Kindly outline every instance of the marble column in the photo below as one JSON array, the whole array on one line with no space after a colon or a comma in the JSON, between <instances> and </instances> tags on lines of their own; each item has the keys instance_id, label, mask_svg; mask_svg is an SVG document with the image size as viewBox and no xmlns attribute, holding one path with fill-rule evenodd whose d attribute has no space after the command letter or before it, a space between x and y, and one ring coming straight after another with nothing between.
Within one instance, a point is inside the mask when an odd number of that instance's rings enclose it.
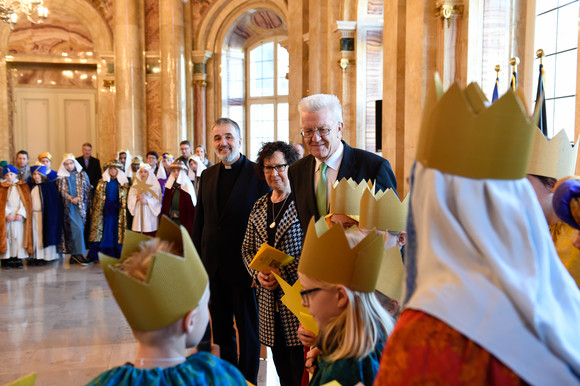
<instances>
[{"instance_id":1,"label":"marble column","mask_svg":"<svg viewBox=\"0 0 580 386\"><path fill-rule=\"evenodd\" d=\"M0 52L0 125L0 159L11 160L9 134L10 126L9 122L8 89L8 77L6 61L4 53Z\"/></svg>"},{"instance_id":2,"label":"marble column","mask_svg":"<svg viewBox=\"0 0 580 386\"><path fill-rule=\"evenodd\" d=\"M212 51L192 51L193 69L193 81L194 103L193 109L194 115L193 128L193 139L195 145L200 144L206 145L205 137L206 139L206 97L207 75L206 65L212 55Z\"/></svg>"},{"instance_id":3,"label":"marble column","mask_svg":"<svg viewBox=\"0 0 580 386\"><path fill-rule=\"evenodd\" d=\"M127 148L134 154L142 154L144 150L144 144L146 121L144 38L143 22L144 18L143 2L139 0L116 0L114 4L115 10L114 42L115 50L115 79L116 99L115 103L117 147L122 148Z\"/></svg>"},{"instance_id":4,"label":"marble column","mask_svg":"<svg viewBox=\"0 0 580 386\"><path fill-rule=\"evenodd\" d=\"M299 102L306 95L305 88L308 84L304 80L304 73L307 72L307 66L304 66L304 58L307 53L304 41L303 32L305 27L303 17L304 9L303 0L288 0L288 38L289 66L288 79L289 77L289 94L288 98L289 104L289 139L294 143L301 143L302 139L300 132L300 117L297 108Z\"/></svg>"},{"instance_id":5,"label":"marble column","mask_svg":"<svg viewBox=\"0 0 580 386\"><path fill-rule=\"evenodd\" d=\"M343 134L343 139L352 146L364 148L365 133L363 126L357 128L356 89L356 76L357 74L355 62L356 54L355 50L356 26L356 22L352 21L336 21L335 32L338 32L338 36L340 40L340 55L337 63L331 63L341 68L341 93L339 97L342 103L344 127Z\"/></svg>"},{"instance_id":6,"label":"marble column","mask_svg":"<svg viewBox=\"0 0 580 386\"><path fill-rule=\"evenodd\" d=\"M309 0L308 9L308 14L309 54L309 62L317 64L308 66L309 76L309 87L310 94L325 93L330 93L330 58L329 43L332 38L330 32L331 6L327 0Z\"/></svg>"},{"instance_id":7,"label":"marble column","mask_svg":"<svg viewBox=\"0 0 580 386\"><path fill-rule=\"evenodd\" d=\"M184 41L184 5L182 0L164 0L159 2L160 34L161 78L161 112L162 152L168 151L174 154L178 148L179 142L187 138L186 119L186 87Z\"/></svg>"}]
</instances>

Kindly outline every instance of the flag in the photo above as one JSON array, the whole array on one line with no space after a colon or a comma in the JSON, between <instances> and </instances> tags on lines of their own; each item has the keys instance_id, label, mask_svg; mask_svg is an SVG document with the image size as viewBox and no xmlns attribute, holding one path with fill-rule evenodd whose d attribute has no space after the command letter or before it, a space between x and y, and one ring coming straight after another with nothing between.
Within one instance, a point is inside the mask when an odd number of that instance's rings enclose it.
<instances>
[{"instance_id":1,"label":"flag","mask_svg":"<svg viewBox=\"0 0 580 386\"><path fill-rule=\"evenodd\" d=\"M499 99L499 89L498 91L499 85L499 77L497 77L495 82L494 91L493 89L492 103Z\"/></svg>"},{"instance_id":2,"label":"flag","mask_svg":"<svg viewBox=\"0 0 580 386\"><path fill-rule=\"evenodd\" d=\"M513 71L510 83L510 86L515 92L517 88L517 75L516 71Z\"/></svg>"},{"instance_id":3,"label":"flag","mask_svg":"<svg viewBox=\"0 0 580 386\"><path fill-rule=\"evenodd\" d=\"M539 68L539 72L538 85L536 99L536 109L539 102L541 104L541 108L540 115L538 123L539 128L546 137L548 136L547 118L545 98L544 85L544 71L543 64L540 63Z\"/></svg>"}]
</instances>

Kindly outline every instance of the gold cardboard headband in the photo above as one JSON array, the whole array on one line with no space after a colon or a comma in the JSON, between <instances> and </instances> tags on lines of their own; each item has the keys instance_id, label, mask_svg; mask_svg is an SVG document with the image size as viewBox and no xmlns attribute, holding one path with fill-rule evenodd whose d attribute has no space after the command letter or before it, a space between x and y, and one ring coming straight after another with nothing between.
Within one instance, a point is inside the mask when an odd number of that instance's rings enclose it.
<instances>
[{"instance_id":1,"label":"gold cardboard headband","mask_svg":"<svg viewBox=\"0 0 580 386\"><path fill-rule=\"evenodd\" d=\"M359 227L363 229L370 229L375 228L379 230L397 232L406 231L408 208L408 194L402 202L400 200L392 189L388 189L385 191L380 191L375 194L368 190L364 192L360 202L360 212Z\"/></svg>"},{"instance_id":2,"label":"gold cardboard headband","mask_svg":"<svg viewBox=\"0 0 580 386\"><path fill-rule=\"evenodd\" d=\"M352 248L347 238L347 233L358 229L354 227L346 231L338 225L329 229L323 217L315 223L313 218L308 227L300 260L298 267L298 271L314 279L330 283L344 285L352 290L363 292L373 292L375 289L384 251L384 238L376 232L371 232Z\"/></svg>"},{"instance_id":3,"label":"gold cardboard headband","mask_svg":"<svg viewBox=\"0 0 580 386\"><path fill-rule=\"evenodd\" d=\"M330 206L330 213L335 214L342 214L353 217L358 221L358 218L360 210L360 202L364 192L373 190L372 182L363 180L358 184L351 178L348 179L344 178L341 180L335 182L330 192L329 200Z\"/></svg>"},{"instance_id":4,"label":"gold cardboard headband","mask_svg":"<svg viewBox=\"0 0 580 386\"><path fill-rule=\"evenodd\" d=\"M119 270L116 266L138 250L140 243L152 238L138 233L127 231L121 257L117 259L100 254L100 263L113 294L118 304L131 327L138 331L148 331L162 328L178 320L197 307L208 283L208 276L195 248L187 230L183 227L179 227L166 217L163 217L156 236L178 247L183 246L183 256L179 256L165 252L159 252L152 256L145 281L138 280Z\"/></svg>"},{"instance_id":5,"label":"gold cardboard headband","mask_svg":"<svg viewBox=\"0 0 580 386\"><path fill-rule=\"evenodd\" d=\"M416 156L417 161L426 167L433 168L445 173L476 179L519 179L525 177L531 154L534 133L538 119L540 109L537 108L532 118L528 120L525 105L512 89L489 107L486 106L487 100L478 85L473 83L463 90L455 83L444 94L439 76L436 74L434 82L430 85L426 97Z\"/></svg>"},{"instance_id":6,"label":"gold cardboard headband","mask_svg":"<svg viewBox=\"0 0 580 386\"><path fill-rule=\"evenodd\" d=\"M534 141L530 163L528 167L528 174L531 174L559 179L571 175L575 175L576 164L578 153L578 139L573 147L566 133L563 129L555 136L552 139L548 140L539 129L535 130Z\"/></svg>"},{"instance_id":7,"label":"gold cardboard headband","mask_svg":"<svg viewBox=\"0 0 580 386\"><path fill-rule=\"evenodd\" d=\"M403 284L405 273L405 269L402 260L400 249L397 245L383 252L384 253L383 260L380 269L376 290L392 299L401 300L403 289Z\"/></svg>"}]
</instances>

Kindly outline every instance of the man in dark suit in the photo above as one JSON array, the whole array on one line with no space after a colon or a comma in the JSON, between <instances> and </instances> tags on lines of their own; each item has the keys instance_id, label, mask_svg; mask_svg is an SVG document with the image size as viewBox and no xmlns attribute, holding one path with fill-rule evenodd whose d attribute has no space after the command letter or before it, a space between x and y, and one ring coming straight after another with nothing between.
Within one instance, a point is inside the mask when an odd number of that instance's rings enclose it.
<instances>
[{"instance_id":1,"label":"man in dark suit","mask_svg":"<svg viewBox=\"0 0 580 386\"><path fill-rule=\"evenodd\" d=\"M343 178L351 178L359 183L363 180L369 180L375 183L377 190L396 189L396 180L389 163L386 159L367 151L350 147L342 139L343 122L341 104L335 95L317 94L305 98L300 102L298 107L301 121L301 132L310 154L289 167L289 174L290 182L303 232L306 233L309 221L314 215L316 219L328 213L328 194L334 182Z\"/></svg>"},{"instance_id":2,"label":"man in dark suit","mask_svg":"<svg viewBox=\"0 0 580 386\"><path fill-rule=\"evenodd\" d=\"M93 191L102 176L102 172L100 163L99 159L95 158L91 156L92 150L92 145L89 143L84 143L82 146L82 156L76 158L76 159L88 175Z\"/></svg>"},{"instance_id":3,"label":"man in dark suit","mask_svg":"<svg viewBox=\"0 0 580 386\"><path fill-rule=\"evenodd\" d=\"M241 252L241 248L250 212L255 202L270 190L266 183L257 176L254 163L240 153L241 139L240 129L236 122L227 118L219 118L212 128L215 151L221 162L204 170L202 174L194 223L193 238L196 247L200 254L210 279L210 309L214 342L219 345L221 358L237 366L248 381L257 384L260 348L258 333L257 305L251 279L243 263ZM238 356L235 331L233 327L233 316L239 333L240 343L239 361Z\"/></svg>"}]
</instances>

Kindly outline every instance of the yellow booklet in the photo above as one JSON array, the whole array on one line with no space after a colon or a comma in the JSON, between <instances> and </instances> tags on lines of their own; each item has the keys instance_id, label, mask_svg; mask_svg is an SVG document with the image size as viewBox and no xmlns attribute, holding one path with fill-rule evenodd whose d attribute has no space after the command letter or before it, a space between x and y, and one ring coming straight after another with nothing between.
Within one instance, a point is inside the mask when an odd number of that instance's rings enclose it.
<instances>
[{"instance_id":1,"label":"yellow booklet","mask_svg":"<svg viewBox=\"0 0 580 386\"><path fill-rule=\"evenodd\" d=\"M293 257L286 254L277 249L272 247L265 242L260 248L256 254L249 267L257 271L264 272L268 272L274 269L290 264L294 259Z\"/></svg>"}]
</instances>

